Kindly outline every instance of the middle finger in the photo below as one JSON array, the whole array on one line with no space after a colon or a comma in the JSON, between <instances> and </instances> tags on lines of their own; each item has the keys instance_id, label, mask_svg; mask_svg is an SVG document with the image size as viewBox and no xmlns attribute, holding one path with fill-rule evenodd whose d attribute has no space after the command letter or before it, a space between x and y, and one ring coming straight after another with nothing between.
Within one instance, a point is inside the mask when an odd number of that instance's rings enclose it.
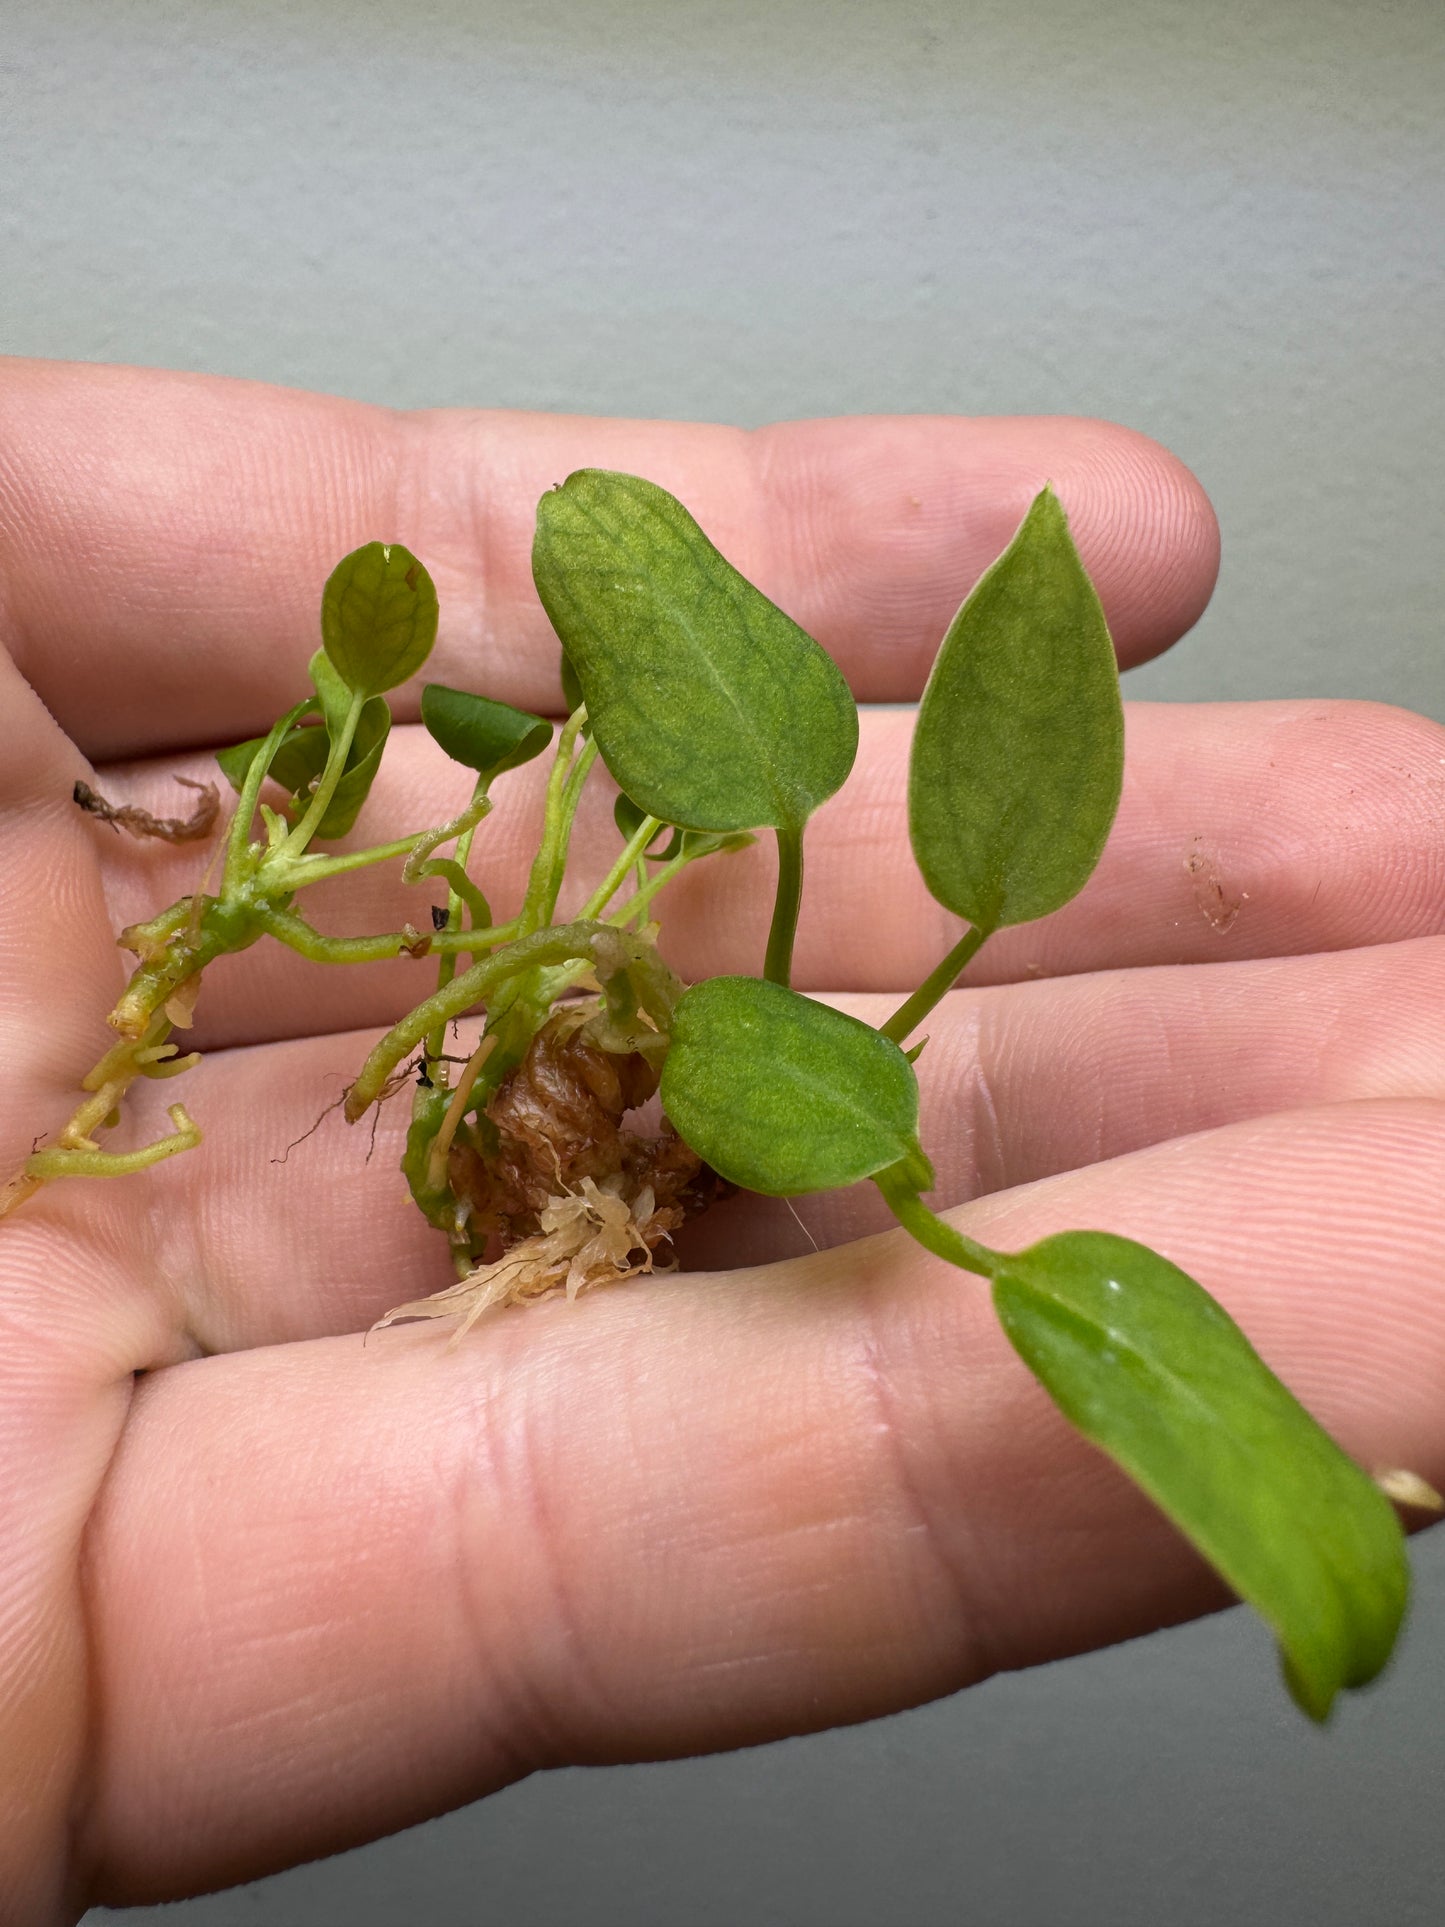
<instances>
[{"instance_id":1,"label":"middle finger","mask_svg":"<svg viewBox=\"0 0 1445 1927\"><path fill-rule=\"evenodd\" d=\"M1274 1113L1367 1099L1445 1095L1445 937L1308 957L1119 972L953 993L934 1013L918 1068L923 1098L920 1138L935 1164L937 1209L1108 1160L1172 1139ZM107 1214L131 1209L145 1185L149 1222L169 1227L158 1265L189 1303L192 1332L213 1351L348 1331L451 1281L446 1247L409 1204L397 1166L410 1107L407 1093L381 1108L370 1155L368 1124L351 1131L324 1110L359 1064L371 1039L359 1033L215 1054L187 1078L188 1099L207 1136L200 1149L144 1177L94 1185L88 1222L96 1233ZM739 1195L688 1229L680 1241L684 1264L720 1269L789 1258L885 1229L893 1220L867 1183L789 1202ZM866 1021L882 1021L886 999L860 996L835 1000ZM139 1101L159 1113L164 1091L145 1090Z\"/></svg>"},{"instance_id":2,"label":"middle finger","mask_svg":"<svg viewBox=\"0 0 1445 1927\"><path fill-rule=\"evenodd\" d=\"M1305 953L1413 938L1445 930L1445 729L1407 712L1365 703L1304 701L1221 705L1130 704L1126 785L1118 819L1098 871L1078 898L1053 917L998 934L970 969L969 983L1001 982L1103 969ZM927 896L908 849L905 797L911 713L865 710L858 764L843 791L820 811L811 828L794 979L801 989L907 995L956 940L960 925ZM269 942L211 969L198 1015L197 1042L233 1045L390 1022L430 991L435 967L427 960L322 969ZM699 863L661 897L662 950L683 978L760 969L771 905L775 857L767 833L752 850ZM399 728L351 846L387 839L444 820L466 801L467 781L418 728ZM540 828L545 759L499 783L497 808L478 833L475 870L500 920L516 910ZM435 886L408 890L394 862L308 891L298 907L321 928L344 935L426 925ZM117 925L151 915L195 886L204 861L183 846L138 845L96 826ZM608 782L599 774L579 820L563 915L576 907L617 850ZM100 773L101 787L167 815L177 807L173 775L206 776L206 762L122 765Z\"/></svg>"}]
</instances>

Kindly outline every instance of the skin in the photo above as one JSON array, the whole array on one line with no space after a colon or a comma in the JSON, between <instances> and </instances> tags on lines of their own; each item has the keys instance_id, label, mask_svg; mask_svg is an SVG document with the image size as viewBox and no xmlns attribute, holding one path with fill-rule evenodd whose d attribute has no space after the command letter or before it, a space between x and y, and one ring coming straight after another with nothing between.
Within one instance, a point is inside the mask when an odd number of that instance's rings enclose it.
<instances>
[{"instance_id":1,"label":"skin","mask_svg":"<svg viewBox=\"0 0 1445 1927\"><path fill-rule=\"evenodd\" d=\"M392 1304L448 1282L446 1252L401 1200L399 1106L382 1115L376 1157L335 1118L277 1162L432 973L424 963L322 971L268 945L207 979L194 1039L211 1054L180 1086L145 1086L127 1131L163 1130L163 1104L182 1094L207 1135L203 1149L142 1177L55 1186L0 1229L0 1905L16 1924L73 1920L88 1903L157 1900L245 1879L400 1828L547 1766L721 1749L874 1715L1218 1607L1221 1589L1144 1500L1058 1418L996 1329L983 1289L888 1231L870 1190L799 1204L814 1250L786 1207L734 1200L690 1237L689 1272L486 1322L455 1354L430 1326L357 1336ZM257 732L300 693L323 578L339 554L372 537L406 541L438 578L443 632L429 675L555 711L555 650L526 574L531 515L540 490L583 462L641 471L681 495L729 555L836 653L865 702L915 697L945 621L1046 478L1063 497L1127 663L1159 651L1197 619L1217 568L1215 521L1195 480L1154 443L1100 422L900 420L736 430L459 413L410 416L190 375L0 363L0 1167L67 1116L123 974L110 932L195 885L209 852L136 845L73 808L74 779L169 815L214 745ZM957 1224L994 1246L1088 1225L1143 1238L1205 1281L1347 1450L1445 1483L1445 996L1445 731L1367 703L1133 709L1128 788L1112 846L1084 895L1048 923L1003 935L929 1023L924 1130ZM796 982L878 1020L957 935L907 863L903 803L907 717L868 715L857 774L814 823ZM764 847L690 875L664 903L665 948L683 974L758 967L771 890ZM353 841L378 841L450 815L468 780L404 725ZM502 916L519 895L541 774L509 777L478 843L479 871ZM380 930L417 913L393 870L355 879L344 927ZM579 832L578 891L612 848L603 795Z\"/></svg>"}]
</instances>

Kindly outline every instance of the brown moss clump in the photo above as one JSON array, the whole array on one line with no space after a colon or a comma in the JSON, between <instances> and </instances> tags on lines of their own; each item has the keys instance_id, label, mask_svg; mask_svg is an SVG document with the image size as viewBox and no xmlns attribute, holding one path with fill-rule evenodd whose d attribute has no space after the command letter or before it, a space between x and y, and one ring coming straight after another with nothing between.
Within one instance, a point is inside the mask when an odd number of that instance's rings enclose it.
<instances>
[{"instance_id":1,"label":"brown moss clump","mask_svg":"<svg viewBox=\"0 0 1445 1927\"><path fill-rule=\"evenodd\" d=\"M379 1326L407 1318L462 1317L453 1344L493 1305L531 1302L563 1291L568 1296L657 1268L657 1249L720 1194L721 1181L665 1122L653 1136L623 1127L625 1117L647 1103L657 1091L658 1071L643 1050L608 1051L590 1033L595 1007L585 1004L554 1012L484 1108L496 1148L485 1153L472 1142L454 1142L448 1154L448 1179L475 1236L488 1236L500 1254L445 1291L392 1309Z\"/></svg>"}]
</instances>

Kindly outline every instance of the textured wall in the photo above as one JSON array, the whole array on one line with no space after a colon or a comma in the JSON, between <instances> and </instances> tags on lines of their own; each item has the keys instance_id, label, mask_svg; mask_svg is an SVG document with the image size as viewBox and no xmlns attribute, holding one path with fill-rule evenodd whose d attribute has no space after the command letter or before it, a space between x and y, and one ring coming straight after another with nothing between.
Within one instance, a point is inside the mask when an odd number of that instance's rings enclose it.
<instances>
[{"instance_id":1,"label":"textured wall","mask_svg":"<svg viewBox=\"0 0 1445 1927\"><path fill-rule=\"evenodd\" d=\"M1362 693L1445 715L1441 649L1445 203L1445 9L1438 0L1154 0L687 4L687 0L185 5L138 0L7 0L0 54L0 347L266 377L396 403L501 404L734 420L852 410L1096 413L1126 421L1173 445L1213 490L1224 526L1225 566L1214 609L1170 659L1135 673L1132 692L1171 696ZM1445 1550L1436 1537L1417 1632L1393 1683L1323 1738L1302 1731L1268 1685L1264 1638L1240 1615L1019 1679L898 1720L727 1760L538 1780L403 1840L163 1916L200 1927L236 1922L828 1922L1435 1921L1444 1866L1438 1811Z\"/></svg>"}]
</instances>

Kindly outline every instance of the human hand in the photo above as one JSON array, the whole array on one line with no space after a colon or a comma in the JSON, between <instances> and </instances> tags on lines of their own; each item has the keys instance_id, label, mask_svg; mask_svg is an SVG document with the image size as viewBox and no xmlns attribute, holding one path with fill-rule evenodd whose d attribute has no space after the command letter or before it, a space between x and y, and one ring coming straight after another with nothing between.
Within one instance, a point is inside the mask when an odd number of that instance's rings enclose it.
<instances>
[{"instance_id":1,"label":"human hand","mask_svg":"<svg viewBox=\"0 0 1445 1927\"><path fill-rule=\"evenodd\" d=\"M0 1586L0 1872L17 1922L230 1883L406 1825L545 1765L698 1752L868 1716L1210 1608L1221 1589L1149 1506L1059 1419L995 1326L985 1293L896 1234L845 1245L886 1222L871 1187L798 1206L735 1199L692 1232L688 1263L753 1267L724 1280L689 1272L490 1321L450 1356L430 1327L357 1337L388 1306L446 1282L446 1254L407 1203L395 1167L403 1119L383 1114L372 1162L335 1118L284 1157L417 985L408 962L322 973L271 945L208 975L184 1095L207 1136L201 1150L135 1179L58 1184L0 1227L0 1486L7 1554ZM208 853L127 842L73 809L73 781L173 814L173 776L207 777L210 748L261 729L302 690L321 581L341 552L379 535L422 556L442 595L439 679L554 710L556 652L526 575L531 516L540 491L582 463L636 470L680 494L724 551L838 655L862 701L915 697L947 618L1045 478L1059 489L1127 662L1164 646L1199 614L1214 577L1214 524L1194 482L1151 443L1096 423L900 421L737 432L468 413L406 417L236 383L19 363L0 366L0 633L21 671L0 663L4 1081L0 1172L67 1115L123 975L113 929L195 887ZM1001 934L929 1025L923 1138L970 1234L1005 1248L1084 1224L1140 1237L1212 1288L1303 1400L1361 1461L1442 1477L1442 1023L1441 730L1366 704L1134 707L1125 800L1108 853L1082 897L1046 923ZM857 771L815 823L794 980L877 1020L919 981L956 935L905 856L907 716L867 715ZM665 942L682 975L757 967L771 898L762 847L682 879L668 899ZM401 729L368 805L368 840L454 809L458 777L418 729ZM507 779L478 855L500 915L519 888L536 814L536 771ZM350 928L396 928L413 906L393 872L349 884ZM137 1142L174 1092L138 1091Z\"/></svg>"}]
</instances>

